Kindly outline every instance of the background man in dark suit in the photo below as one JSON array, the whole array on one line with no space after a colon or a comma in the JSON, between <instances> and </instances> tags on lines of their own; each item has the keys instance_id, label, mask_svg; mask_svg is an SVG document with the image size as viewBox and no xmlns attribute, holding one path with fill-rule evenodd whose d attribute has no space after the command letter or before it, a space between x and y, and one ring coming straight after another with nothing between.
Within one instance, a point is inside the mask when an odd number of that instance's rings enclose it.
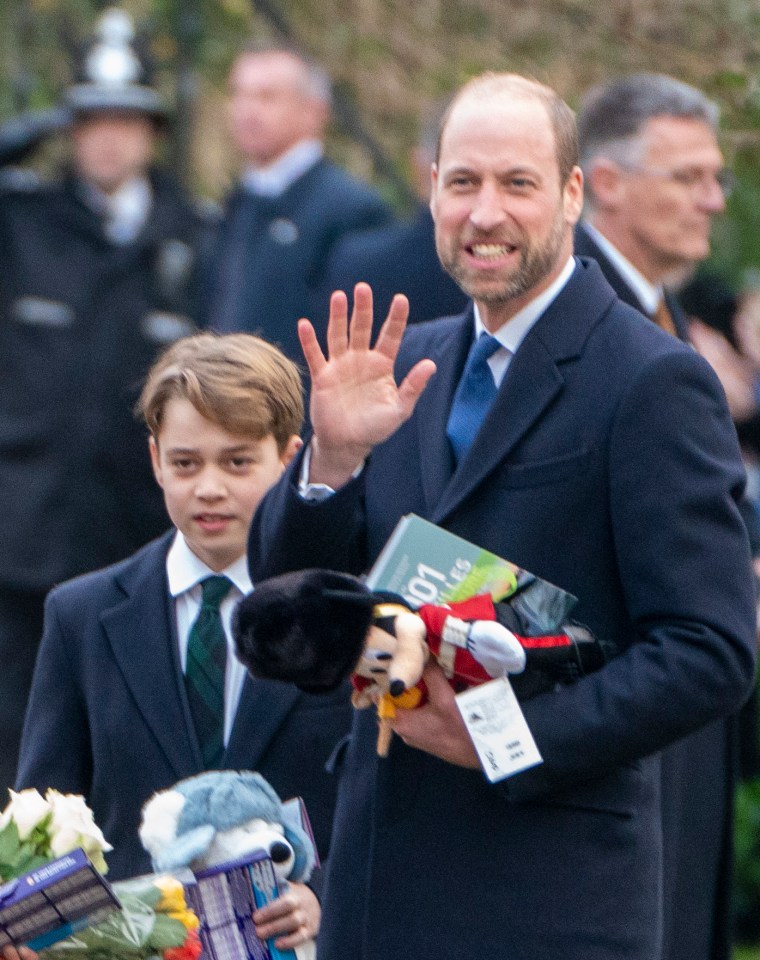
<instances>
[{"instance_id":1,"label":"background man in dark suit","mask_svg":"<svg viewBox=\"0 0 760 960\"><path fill-rule=\"evenodd\" d=\"M717 140L719 109L703 93L673 78L655 74L640 74L622 78L588 92L578 115L581 160L587 184L585 218L576 231L576 252L595 258L618 296L662 324L672 321L671 333L688 340L687 320L668 284L708 255L711 219L724 211L724 162ZM738 720L732 717L717 720L663 752L663 823L665 847L664 911L665 915L664 959L675 960L726 960L731 954L731 908L733 796L738 764ZM751 506L745 503L744 514L756 526ZM657 319L665 304L665 321Z\"/></svg>"},{"instance_id":2,"label":"background man in dark suit","mask_svg":"<svg viewBox=\"0 0 760 960\"><path fill-rule=\"evenodd\" d=\"M330 753L349 727L351 710L345 688L324 699L302 694L289 684L251 680L235 656L229 625L233 606L251 587L245 564L245 545L252 512L298 448L303 407L297 367L271 345L247 334L220 337L204 334L178 342L154 367L141 397L142 409L151 431L151 452L155 473L176 529L125 561L52 590L46 606L45 630L24 729L18 784L84 794L114 850L107 859L115 879L149 871L150 864L137 836L141 807L152 793L209 768L258 769L283 798L303 796L322 857L327 854L335 793L334 778L324 770ZM215 590L219 577L226 578L216 599L219 651L208 651L209 636L199 651L194 641L195 619L208 604L207 583ZM312 895L301 892L293 904L309 921L296 938L314 933L319 910ZM211 657L203 676L212 676L216 665L218 686L209 693L209 680L200 687L193 678L198 656Z\"/></svg>"},{"instance_id":3,"label":"background man in dark suit","mask_svg":"<svg viewBox=\"0 0 760 960\"><path fill-rule=\"evenodd\" d=\"M376 759L374 718L358 713L342 776L319 948L321 960L384 960L402 948L410 958L449 960L478 953L503 960L653 960L661 945L661 865L658 749L729 710L750 690L754 669L754 606L748 540L735 503L742 486L742 469L728 411L716 375L698 355L618 300L595 263L572 258L572 233L583 203L573 114L552 90L517 76L485 74L461 90L445 119L433 178L432 207L440 259L475 302L463 316L405 327L406 298L397 297L375 347L370 349L371 291L359 285L349 330L345 296L333 295L326 360L307 321L301 324L301 340L312 374L312 441L258 508L248 554L254 577L312 565L362 571L374 560L401 516L413 511L569 590L579 598L576 618L616 646L619 654L596 673L521 703L544 762L497 784L486 781L444 675L434 663L426 669L429 701L422 709L398 712L389 758ZM470 393L481 330L497 341L488 365L495 398L464 432L462 396ZM481 365L477 383L489 383Z\"/></svg>"},{"instance_id":4,"label":"background man in dark suit","mask_svg":"<svg viewBox=\"0 0 760 960\"><path fill-rule=\"evenodd\" d=\"M430 169L435 157L440 119L444 111L441 105L424 118L417 144L410 156L413 184L420 203L411 219L376 229L346 235L333 249L323 285L325 305L334 289L344 290L350 297L356 282L365 281L372 287L377 327L386 315L396 292L405 294L410 304L409 324L460 313L466 305L466 296L450 275L443 269L436 252L433 222L429 206L430 186Z\"/></svg>"},{"instance_id":5,"label":"background man in dark suit","mask_svg":"<svg viewBox=\"0 0 760 960\"><path fill-rule=\"evenodd\" d=\"M258 333L278 345L293 359L301 358L295 324L300 317L311 315L317 305L314 300L332 245L348 231L374 227L390 221L390 211L375 192L324 157L323 138L330 111L330 84L325 72L290 49L246 50L235 61L230 72L229 122L233 138L245 165L240 183L227 202L226 221L221 232L211 284L210 325L221 331L245 330ZM321 316L326 305L319 303Z\"/></svg>"},{"instance_id":6,"label":"background man in dark suit","mask_svg":"<svg viewBox=\"0 0 760 960\"><path fill-rule=\"evenodd\" d=\"M0 198L0 484L5 492L6 517L0 535L0 798L14 781L21 724L41 633L44 597L54 583L126 557L168 527L164 504L152 478L144 430L132 414L140 385L156 355L171 342L194 331L199 316L201 251L208 227L173 178L154 166L153 159L167 111L152 81L149 62L142 56L127 13L112 9L105 14L78 67L77 81L63 95L71 161L57 181L32 183L10 179Z\"/></svg>"}]
</instances>

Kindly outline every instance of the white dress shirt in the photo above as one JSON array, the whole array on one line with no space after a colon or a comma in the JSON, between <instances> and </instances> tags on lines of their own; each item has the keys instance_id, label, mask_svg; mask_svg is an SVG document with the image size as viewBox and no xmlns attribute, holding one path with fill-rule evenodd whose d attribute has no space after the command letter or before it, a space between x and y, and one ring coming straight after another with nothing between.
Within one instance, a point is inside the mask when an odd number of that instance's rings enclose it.
<instances>
[{"instance_id":1,"label":"white dress shirt","mask_svg":"<svg viewBox=\"0 0 760 960\"><path fill-rule=\"evenodd\" d=\"M225 680L225 704L224 745L228 744L247 671L237 658L230 624L233 609L240 599L252 590L245 554L219 574L212 570L191 551L182 533L178 531L167 556L166 564L170 594L174 598L178 635L180 662L183 673L186 669L188 642L190 630L200 610L202 595L201 581L210 576L223 575L228 577L233 585L221 604L220 613L227 642L227 654Z\"/></svg>"},{"instance_id":2,"label":"white dress shirt","mask_svg":"<svg viewBox=\"0 0 760 960\"><path fill-rule=\"evenodd\" d=\"M569 281L575 269L575 259L571 256L556 279L547 289L501 326L492 336L500 342L501 346L487 361L493 375L497 388L501 385L512 357L535 324ZM486 329L480 317L478 307L474 304L475 328L474 339L476 340Z\"/></svg>"},{"instance_id":3,"label":"white dress shirt","mask_svg":"<svg viewBox=\"0 0 760 960\"><path fill-rule=\"evenodd\" d=\"M149 180L145 177L136 177L126 182L109 196L90 183L84 182L84 199L89 206L104 217L106 234L113 243L120 245L132 243L140 233L148 220L153 202L153 193Z\"/></svg>"},{"instance_id":4,"label":"white dress shirt","mask_svg":"<svg viewBox=\"0 0 760 960\"><path fill-rule=\"evenodd\" d=\"M256 195L273 198L279 197L297 180L320 160L324 152L323 144L318 140L302 140L272 163L264 167L249 166L242 175L242 184L247 190Z\"/></svg>"}]
</instances>

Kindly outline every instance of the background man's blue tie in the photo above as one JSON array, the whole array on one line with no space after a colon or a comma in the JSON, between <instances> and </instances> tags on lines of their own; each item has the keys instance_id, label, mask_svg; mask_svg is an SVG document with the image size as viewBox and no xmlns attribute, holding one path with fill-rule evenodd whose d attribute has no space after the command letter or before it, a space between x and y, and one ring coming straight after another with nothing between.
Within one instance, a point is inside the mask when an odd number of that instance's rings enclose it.
<instances>
[{"instance_id":1,"label":"background man's blue tie","mask_svg":"<svg viewBox=\"0 0 760 960\"><path fill-rule=\"evenodd\" d=\"M472 345L452 403L447 426L447 434L453 450L456 462L459 463L469 448L489 408L496 396L497 388L490 368L487 361L501 345L498 340L484 332Z\"/></svg>"},{"instance_id":2,"label":"background man's blue tie","mask_svg":"<svg viewBox=\"0 0 760 960\"><path fill-rule=\"evenodd\" d=\"M224 702L227 643L220 614L220 605L233 584L226 576L211 576L202 581L202 601L199 613L191 628L188 640L187 659L185 675L186 688L190 707L201 750L205 770L219 766L224 750Z\"/></svg>"}]
</instances>

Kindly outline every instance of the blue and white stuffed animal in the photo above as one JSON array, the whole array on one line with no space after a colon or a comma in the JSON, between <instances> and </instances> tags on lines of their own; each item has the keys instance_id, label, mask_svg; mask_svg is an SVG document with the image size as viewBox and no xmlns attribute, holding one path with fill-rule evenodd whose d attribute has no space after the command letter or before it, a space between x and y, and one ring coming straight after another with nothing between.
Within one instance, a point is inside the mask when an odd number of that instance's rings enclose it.
<instances>
[{"instance_id":1,"label":"blue and white stuffed animal","mask_svg":"<svg viewBox=\"0 0 760 960\"><path fill-rule=\"evenodd\" d=\"M286 824L281 801L269 783L257 772L211 771L184 780L156 794L144 805L139 833L142 844L151 857L154 870L161 872L187 867L198 870L243 858L247 854L261 849L271 857L278 880L308 881L315 863L313 844L306 832L296 825Z\"/></svg>"}]
</instances>

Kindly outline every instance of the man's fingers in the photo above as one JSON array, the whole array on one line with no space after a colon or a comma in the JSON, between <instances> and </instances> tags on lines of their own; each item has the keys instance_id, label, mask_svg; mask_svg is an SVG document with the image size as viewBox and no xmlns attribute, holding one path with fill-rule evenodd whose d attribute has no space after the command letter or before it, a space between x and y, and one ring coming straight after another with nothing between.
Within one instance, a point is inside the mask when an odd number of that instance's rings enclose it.
<instances>
[{"instance_id":1,"label":"man's fingers","mask_svg":"<svg viewBox=\"0 0 760 960\"><path fill-rule=\"evenodd\" d=\"M376 350L395 362L399 347L407 322L409 311L409 302L406 296L402 294L396 294L392 300L388 315L380 330L376 345Z\"/></svg>"},{"instance_id":2,"label":"man's fingers","mask_svg":"<svg viewBox=\"0 0 760 960\"><path fill-rule=\"evenodd\" d=\"M436 364L431 360L425 359L420 361L411 369L399 388L399 397L406 420L410 417L419 398L432 376L436 371Z\"/></svg>"},{"instance_id":3,"label":"man's fingers","mask_svg":"<svg viewBox=\"0 0 760 960\"><path fill-rule=\"evenodd\" d=\"M343 291L337 290L332 293L330 300L330 308L327 332L328 357L333 358L343 355L348 348L348 303L346 295Z\"/></svg>"},{"instance_id":4,"label":"man's fingers","mask_svg":"<svg viewBox=\"0 0 760 960\"><path fill-rule=\"evenodd\" d=\"M367 283L361 282L355 285L354 292L354 303L349 334L350 349L361 350L366 350L370 348L374 311L372 289Z\"/></svg>"},{"instance_id":5,"label":"man's fingers","mask_svg":"<svg viewBox=\"0 0 760 960\"><path fill-rule=\"evenodd\" d=\"M313 326L309 320L303 318L298 321L297 330L303 354L313 379L326 364L326 360L323 353L316 336Z\"/></svg>"}]
</instances>

